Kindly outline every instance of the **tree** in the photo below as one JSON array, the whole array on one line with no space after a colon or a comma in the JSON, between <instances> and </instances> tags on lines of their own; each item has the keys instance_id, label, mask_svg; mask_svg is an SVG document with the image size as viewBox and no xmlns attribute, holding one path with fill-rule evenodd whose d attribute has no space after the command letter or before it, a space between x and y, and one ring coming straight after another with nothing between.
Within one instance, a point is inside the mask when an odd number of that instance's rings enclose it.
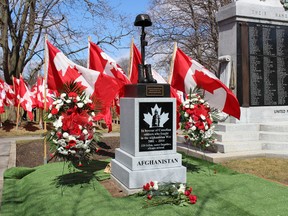
<instances>
[{"instance_id":1,"label":"tree","mask_svg":"<svg viewBox=\"0 0 288 216\"><path fill-rule=\"evenodd\" d=\"M218 29L216 19L216 13L220 7L226 5L232 1L230 0L152 0L150 10L150 14L152 23L152 27L147 28L150 38L149 43L148 53L150 57L160 60L156 67L165 68L167 72L170 66L171 58L171 54L173 50L173 43L177 42L179 47L188 55L196 60L207 68L213 71L217 71L218 33Z\"/></svg>"},{"instance_id":2,"label":"tree","mask_svg":"<svg viewBox=\"0 0 288 216\"><path fill-rule=\"evenodd\" d=\"M81 1L73 0L1 0L0 7L0 45L2 52L2 61L0 68L4 74L5 81L11 85L11 76L17 77L21 74L27 73L29 77L35 77L35 75L41 68L44 62L44 35L47 33L49 40L65 53L75 58L79 52L87 48L87 35L93 35L96 39L95 43L99 44L104 43L111 45L115 47L121 38L128 35L130 32L129 27L125 25L125 17L116 13L116 10L109 5L106 0L98 0L94 1L86 0ZM109 32L108 24L113 23L115 27L113 32Z\"/></svg>"}]
</instances>

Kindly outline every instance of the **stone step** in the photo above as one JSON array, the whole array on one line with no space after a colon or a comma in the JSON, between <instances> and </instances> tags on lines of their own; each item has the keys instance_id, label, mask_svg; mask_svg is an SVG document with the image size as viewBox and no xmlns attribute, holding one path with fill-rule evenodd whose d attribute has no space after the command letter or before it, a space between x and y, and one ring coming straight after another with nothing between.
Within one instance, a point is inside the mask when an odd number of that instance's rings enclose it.
<instances>
[{"instance_id":1,"label":"stone step","mask_svg":"<svg viewBox=\"0 0 288 216\"><path fill-rule=\"evenodd\" d=\"M226 143L217 142L213 145L216 147L217 152L226 153L236 152L249 151L255 151L262 150L262 146L261 142L257 141L247 141L239 142L241 141L235 142L235 141L233 142L224 142Z\"/></svg>"},{"instance_id":2,"label":"stone step","mask_svg":"<svg viewBox=\"0 0 288 216\"><path fill-rule=\"evenodd\" d=\"M263 142L262 145L262 149L265 150L273 150L284 151L288 151L288 142Z\"/></svg>"},{"instance_id":3,"label":"stone step","mask_svg":"<svg viewBox=\"0 0 288 216\"><path fill-rule=\"evenodd\" d=\"M264 141L281 142L288 142L288 132L284 133L285 132L270 132L266 131L264 132L260 132L259 135L259 140L263 142Z\"/></svg>"},{"instance_id":4,"label":"stone step","mask_svg":"<svg viewBox=\"0 0 288 216\"><path fill-rule=\"evenodd\" d=\"M259 132L255 131L241 131L227 132L223 132L217 131L215 135L215 137L217 140L217 141L221 142L244 141L258 141L259 139Z\"/></svg>"},{"instance_id":5,"label":"stone step","mask_svg":"<svg viewBox=\"0 0 288 216\"><path fill-rule=\"evenodd\" d=\"M220 163L224 161L238 159L250 158L261 157L265 157L284 158L288 158L288 150L284 151L268 150L245 151L239 152L233 152L222 154L224 153L209 153L196 150L189 148L183 144L178 146L177 150L180 151L184 152L189 155L206 160L212 162L216 163Z\"/></svg>"},{"instance_id":6,"label":"stone step","mask_svg":"<svg viewBox=\"0 0 288 216\"><path fill-rule=\"evenodd\" d=\"M219 123L215 125L215 131L225 132L229 132L246 131L259 131L259 124L242 124L224 123Z\"/></svg>"},{"instance_id":7,"label":"stone step","mask_svg":"<svg viewBox=\"0 0 288 216\"><path fill-rule=\"evenodd\" d=\"M260 127L260 131L281 132L288 132L288 126L287 121L286 123L268 124L261 124Z\"/></svg>"}]
</instances>

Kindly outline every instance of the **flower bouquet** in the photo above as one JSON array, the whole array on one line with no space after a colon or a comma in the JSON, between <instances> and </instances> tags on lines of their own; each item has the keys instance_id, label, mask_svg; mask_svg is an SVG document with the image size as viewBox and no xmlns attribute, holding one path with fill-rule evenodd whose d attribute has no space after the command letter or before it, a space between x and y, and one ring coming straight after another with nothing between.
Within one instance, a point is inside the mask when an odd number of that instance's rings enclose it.
<instances>
[{"instance_id":1,"label":"flower bouquet","mask_svg":"<svg viewBox=\"0 0 288 216\"><path fill-rule=\"evenodd\" d=\"M215 132L214 133L215 124L226 119L226 117L222 115L221 111L217 109L210 107L208 102L205 101L202 96L200 91L196 89L194 91L187 95L185 100L180 106L180 117L181 129L185 137L186 141L190 142L196 146L202 148L207 148L217 140L214 138Z\"/></svg>"},{"instance_id":2,"label":"flower bouquet","mask_svg":"<svg viewBox=\"0 0 288 216\"><path fill-rule=\"evenodd\" d=\"M143 185L143 190L137 194L140 196L146 196L149 201L148 200L147 204L143 207L156 206L163 204L172 204L182 206L186 206L190 204L195 204L197 201L197 196L192 194L192 187L186 187L184 184L180 183L163 183L161 184L156 181L152 181Z\"/></svg>"},{"instance_id":3,"label":"flower bouquet","mask_svg":"<svg viewBox=\"0 0 288 216\"><path fill-rule=\"evenodd\" d=\"M58 94L60 95L54 98L54 101L49 108L47 119L53 122L53 129L48 133L47 138L51 145L51 150L54 151L51 158L58 157L62 158L66 161L70 161L74 165L81 166L89 161L91 155L97 152L97 148L95 144L99 141L101 134L96 132L95 109L94 103L88 97L82 89L74 82L64 85L63 92Z\"/></svg>"}]
</instances>

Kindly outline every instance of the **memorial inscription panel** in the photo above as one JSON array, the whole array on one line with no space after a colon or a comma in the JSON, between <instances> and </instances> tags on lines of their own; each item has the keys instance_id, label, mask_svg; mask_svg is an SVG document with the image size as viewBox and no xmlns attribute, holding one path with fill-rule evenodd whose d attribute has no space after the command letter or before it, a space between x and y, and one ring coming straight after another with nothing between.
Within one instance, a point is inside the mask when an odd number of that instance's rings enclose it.
<instances>
[{"instance_id":1,"label":"memorial inscription panel","mask_svg":"<svg viewBox=\"0 0 288 216\"><path fill-rule=\"evenodd\" d=\"M156 103L144 102L139 104L139 113L140 117L139 122L139 152L149 151L172 150L173 148L173 120L172 116L173 112L173 102L160 102Z\"/></svg>"},{"instance_id":2,"label":"memorial inscription panel","mask_svg":"<svg viewBox=\"0 0 288 216\"><path fill-rule=\"evenodd\" d=\"M248 51L249 67L250 96L249 94L250 102L250 106L265 106L288 105L288 32L288 27L284 26L255 23L247 23L248 27ZM238 32L238 40L240 40L241 32ZM238 59L241 65L241 60L239 57Z\"/></svg>"}]
</instances>

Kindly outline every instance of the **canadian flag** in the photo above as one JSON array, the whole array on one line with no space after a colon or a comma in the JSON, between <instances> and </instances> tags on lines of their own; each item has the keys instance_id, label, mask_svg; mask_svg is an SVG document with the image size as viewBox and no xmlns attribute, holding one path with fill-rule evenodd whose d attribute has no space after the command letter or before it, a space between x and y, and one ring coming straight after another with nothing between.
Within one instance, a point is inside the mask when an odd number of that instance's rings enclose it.
<instances>
[{"instance_id":1,"label":"canadian flag","mask_svg":"<svg viewBox=\"0 0 288 216\"><path fill-rule=\"evenodd\" d=\"M118 101L120 96L121 98L124 94L124 87L126 84L130 84L130 82L128 78L125 74L121 67L117 64L115 60L105 53L99 46L94 43L90 41L89 42L89 46L88 54L89 52L88 64L88 68L91 69L99 71L99 72L107 75L114 79L118 84L119 88L119 93L115 96L113 105L114 104L116 106L116 110L118 114L120 113L120 109ZM111 111L110 109L106 109L106 114L102 116L108 128L109 133L112 129L112 116Z\"/></svg>"},{"instance_id":2,"label":"canadian flag","mask_svg":"<svg viewBox=\"0 0 288 216\"><path fill-rule=\"evenodd\" d=\"M6 97L6 93L4 87L4 81L0 79L0 114L5 112L4 106L4 102Z\"/></svg>"},{"instance_id":3,"label":"canadian flag","mask_svg":"<svg viewBox=\"0 0 288 216\"><path fill-rule=\"evenodd\" d=\"M15 93L12 86L8 85L6 82L2 81L3 86L5 93L6 96L4 100L4 104L7 106L13 105L11 106L13 106L15 102Z\"/></svg>"},{"instance_id":4,"label":"canadian flag","mask_svg":"<svg viewBox=\"0 0 288 216\"><path fill-rule=\"evenodd\" d=\"M18 79L14 77L13 78L15 88L16 102L15 104L18 105L20 102L20 106L27 112L30 119L33 120L33 117L32 108L35 107L35 102L32 95L31 91L29 90L22 77L21 77Z\"/></svg>"},{"instance_id":5,"label":"canadian flag","mask_svg":"<svg viewBox=\"0 0 288 216\"><path fill-rule=\"evenodd\" d=\"M32 86L31 91L36 104L36 107L42 109L44 109L45 99L45 93L44 95L45 89L44 81L43 77L39 76L37 79L37 82ZM48 89L46 91L46 107L48 110L49 106L53 103L53 98L54 93L52 90Z\"/></svg>"},{"instance_id":6,"label":"canadian flag","mask_svg":"<svg viewBox=\"0 0 288 216\"><path fill-rule=\"evenodd\" d=\"M188 94L192 88L193 89L197 86L205 91L205 99L211 106L216 108L240 120L240 107L239 103L237 99L230 89L224 84L212 73L205 68L200 64L183 53L179 48L177 48L174 62L174 66L171 78L171 84L174 88L184 92Z\"/></svg>"},{"instance_id":7,"label":"canadian flag","mask_svg":"<svg viewBox=\"0 0 288 216\"><path fill-rule=\"evenodd\" d=\"M70 60L60 51L50 43L47 40L48 62L48 68L47 83L49 89L58 91L62 87L64 83L71 81L75 81L84 87L87 95L91 95L96 98L100 102L101 106L101 115L107 111L106 107L110 107L112 102L116 95L119 91L119 86L116 80L106 74L102 73L98 71L89 69L76 64Z\"/></svg>"},{"instance_id":8,"label":"canadian flag","mask_svg":"<svg viewBox=\"0 0 288 216\"><path fill-rule=\"evenodd\" d=\"M138 65L141 64L142 59L140 51L138 49L134 43L132 41L131 56L131 63L130 67L129 78L132 84L137 84L138 82Z\"/></svg>"},{"instance_id":9,"label":"canadian flag","mask_svg":"<svg viewBox=\"0 0 288 216\"><path fill-rule=\"evenodd\" d=\"M96 70L109 76L115 78L116 82L117 81L120 88L121 89L123 88L125 84L130 84L130 82L128 78L125 74L121 67L117 64L115 60L109 56L98 46L94 43L90 41L89 42L89 55L88 68L91 69Z\"/></svg>"}]
</instances>

